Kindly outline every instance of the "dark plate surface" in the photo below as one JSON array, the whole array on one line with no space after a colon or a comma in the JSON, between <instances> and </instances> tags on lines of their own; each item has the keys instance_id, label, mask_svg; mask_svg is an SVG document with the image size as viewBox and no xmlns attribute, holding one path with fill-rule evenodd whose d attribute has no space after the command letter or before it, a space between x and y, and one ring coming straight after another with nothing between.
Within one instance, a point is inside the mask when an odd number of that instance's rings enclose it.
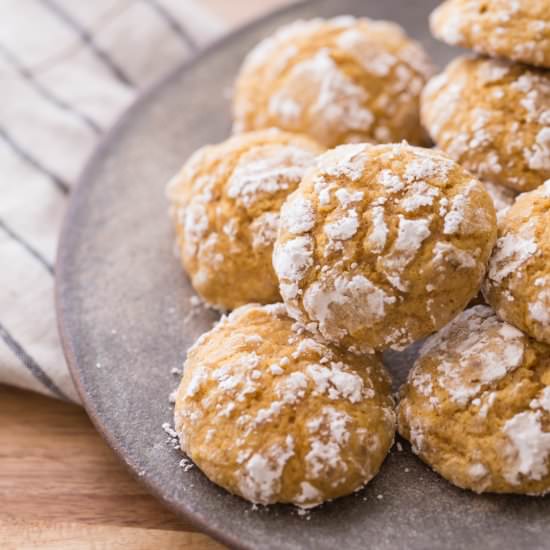
<instances>
[{"instance_id":1,"label":"dark plate surface","mask_svg":"<svg viewBox=\"0 0 550 550\"><path fill-rule=\"evenodd\" d=\"M191 290L172 251L172 237L164 194L164 184L196 147L225 139L230 129L229 94L240 62L251 46L281 24L295 19L348 13L396 20L425 45L435 62L442 66L455 52L430 38L426 19L437 0L327 0L300 4L256 23L223 40L144 95L123 117L93 157L73 197L63 232L58 259L57 301L60 329L67 359L87 410L101 433L134 473L167 505L228 545L244 548L282 549L393 549L548 548L550 544L550 500L490 495L478 496L452 487L414 457L407 448L400 452L394 448L377 477L361 492L326 505L303 518L289 507L252 510L250 505L213 485L195 467L186 473L178 464L182 455L170 445L160 425L171 421L172 410L167 397L178 384L170 369L181 366L187 348L215 320L215 314L190 307ZM411 363L411 353L388 356L396 384L402 381Z\"/></svg>"}]
</instances>

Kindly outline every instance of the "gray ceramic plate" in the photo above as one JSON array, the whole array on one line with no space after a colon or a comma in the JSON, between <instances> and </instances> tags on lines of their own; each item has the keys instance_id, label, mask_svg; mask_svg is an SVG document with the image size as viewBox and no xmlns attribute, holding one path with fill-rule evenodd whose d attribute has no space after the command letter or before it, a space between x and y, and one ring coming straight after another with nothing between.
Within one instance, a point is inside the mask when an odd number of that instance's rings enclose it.
<instances>
[{"instance_id":1,"label":"gray ceramic plate","mask_svg":"<svg viewBox=\"0 0 550 550\"><path fill-rule=\"evenodd\" d=\"M204 312L188 318L192 291L172 252L172 238L164 195L164 184L196 147L224 139L231 128L228 93L240 62L251 46L278 26L296 18L349 13L396 20L425 45L440 66L452 57L453 51L430 39L426 19L436 0L327 0L305 3L277 13L230 36L153 88L128 111L98 150L74 194L62 236L58 261L57 301L61 334L68 361L88 413L114 450L165 504L226 544L241 548L290 549L313 548L317 549L526 548L541 548L550 546L550 501L516 497L477 496L450 486L408 452L393 450L376 479L361 493L329 503L305 518L289 507L252 510L250 505L211 484L195 467L186 473L178 464L182 456L167 442L161 425L172 420L168 397L178 381L169 371L181 365L187 348L214 321L214 314ZM412 353L388 358L397 383L404 379Z\"/></svg>"}]
</instances>

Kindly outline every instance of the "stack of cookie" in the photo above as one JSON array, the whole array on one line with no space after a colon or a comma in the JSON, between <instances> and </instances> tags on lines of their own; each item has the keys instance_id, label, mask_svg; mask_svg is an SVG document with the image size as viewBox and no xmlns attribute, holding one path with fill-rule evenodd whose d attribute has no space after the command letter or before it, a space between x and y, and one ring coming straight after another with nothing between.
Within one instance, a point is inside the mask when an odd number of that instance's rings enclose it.
<instances>
[{"instance_id":1,"label":"stack of cookie","mask_svg":"<svg viewBox=\"0 0 550 550\"><path fill-rule=\"evenodd\" d=\"M550 178L550 33L550 1L475 0L448 0L432 13L431 26L435 36L450 44L470 47L484 56L458 58L427 84L422 96L421 117L437 146L485 182L499 210L498 238L481 291L490 307L479 305L463 313L426 342L403 390L399 410L399 430L412 443L413 450L442 475L458 486L478 491L544 494L550 490ZM514 202L512 194L522 193Z\"/></svg>"},{"instance_id":2,"label":"stack of cookie","mask_svg":"<svg viewBox=\"0 0 550 550\"><path fill-rule=\"evenodd\" d=\"M341 17L298 22L283 28L257 46L245 60L234 91L234 136L220 144L199 149L169 184L168 191L182 262L197 292L211 307L231 312L189 350L176 400L175 421L183 449L211 480L234 493L258 504L284 502L307 508L360 489L377 473L394 440L396 417L389 379L381 360L382 350L403 348L442 329L423 350L422 361L430 360L434 381L422 372L411 379L400 414L402 432L425 458L438 467L417 442L430 440L422 419L429 417L420 407L435 407L434 419L442 424L446 409L438 413L435 376L454 384L462 406L470 406L487 386L514 369L505 366L517 362L517 376L543 368L544 348L497 318L485 307L461 314L482 286L497 237L495 205L483 184L445 152L422 148L428 138L420 123L420 94L432 71L425 52L393 23ZM460 345L471 361L489 359L485 369L470 368L473 388L462 391L460 362L442 358L450 339L467 335L471 337ZM504 283L510 273L522 277L514 265L501 266L511 245L505 241L493 257L495 277ZM537 425L548 402L540 394ZM527 452L522 448L509 459L525 460ZM544 229L536 228L524 238L535 240ZM525 445L539 444L528 434ZM525 276L541 278L531 268ZM462 452L449 449L456 460ZM536 201L547 200L539 190ZM537 202L532 212L545 207ZM511 439L519 429L513 425Z\"/></svg>"},{"instance_id":3,"label":"stack of cookie","mask_svg":"<svg viewBox=\"0 0 550 550\"><path fill-rule=\"evenodd\" d=\"M482 54L500 56L496 58L482 56L457 58L439 75L431 80L424 90L422 100L422 121L437 146L483 181L488 183L490 191L496 195L499 208L512 205L514 193L534 190L550 177L550 7L550 2L544 0L523 2L508 0L448 0L433 12L430 20L433 35L450 44L471 47Z\"/></svg>"}]
</instances>

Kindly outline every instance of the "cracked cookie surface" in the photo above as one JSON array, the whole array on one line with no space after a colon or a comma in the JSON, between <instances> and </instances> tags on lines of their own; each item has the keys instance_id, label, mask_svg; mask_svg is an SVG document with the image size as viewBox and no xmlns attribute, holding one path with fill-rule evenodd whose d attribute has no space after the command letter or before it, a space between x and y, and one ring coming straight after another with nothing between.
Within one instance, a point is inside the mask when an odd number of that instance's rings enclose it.
<instances>
[{"instance_id":1,"label":"cracked cookie surface","mask_svg":"<svg viewBox=\"0 0 550 550\"><path fill-rule=\"evenodd\" d=\"M322 155L306 173L298 189L289 196L282 209L279 231L274 250L273 264L280 283L281 294L290 314L311 331L317 332L330 341L360 352L392 348L400 349L440 328L461 311L478 292L496 236L496 217L492 201L481 183L448 157L437 151L413 147L406 144L381 145L351 144L338 147Z\"/></svg>"},{"instance_id":2,"label":"cracked cookie surface","mask_svg":"<svg viewBox=\"0 0 550 550\"><path fill-rule=\"evenodd\" d=\"M500 222L497 242L489 263L488 273L483 285L482 291L487 301L496 311L500 317L541 342L550 343L550 179L544 184L533 192L521 194Z\"/></svg>"},{"instance_id":3,"label":"cracked cookie surface","mask_svg":"<svg viewBox=\"0 0 550 550\"><path fill-rule=\"evenodd\" d=\"M501 57L528 64L550 69L550 0L446 0L430 15L430 26L434 35L439 39L451 45L462 46L493 57Z\"/></svg>"},{"instance_id":4,"label":"cracked cookie surface","mask_svg":"<svg viewBox=\"0 0 550 550\"><path fill-rule=\"evenodd\" d=\"M257 45L246 58L236 82L233 106L234 130L238 132L273 126L306 134L328 147L349 142L390 142L404 139L419 145L426 144L427 136L419 121L419 94L433 71L427 55L419 44L407 37L402 28L393 23L346 16L330 19L315 19L307 21L298 21L283 27Z\"/></svg>"},{"instance_id":5,"label":"cracked cookie surface","mask_svg":"<svg viewBox=\"0 0 550 550\"><path fill-rule=\"evenodd\" d=\"M550 489L550 347L533 340L514 327L498 319L488 306L477 306L464 312L438 333L426 341L401 393L401 399L398 409L399 433L411 442L413 451L442 476L457 486L475 491L545 495Z\"/></svg>"},{"instance_id":6,"label":"cracked cookie surface","mask_svg":"<svg viewBox=\"0 0 550 550\"><path fill-rule=\"evenodd\" d=\"M483 58L461 57L451 62L443 72L429 81L422 94L421 105L421 117L424 124L437 146L482 180L505 186L520 192L528 191L537 187L550 177L550 72L508 62Z\"/></svg>"},{"instance_id":7,"label":"cracked cookie surface","mask_svg":"<svg viewBox=\"0 0 550 550\"><path fill-rule=\"evenodd\" d=\"M323 149L318 144L303 136L271 129L235 136L217 145L205 146L194 153L181 170L168 184L167 190L177 236L177 248L183 265L195 289L207 303L219 309L226 310L251 302L272 303L280 300L276 279L271 262L273 244L277 231L280 207L289 193L297 187L306 169Z\"/></svg>"},{"instance_id":8,"label":"cracked cookie surface","mask_svg":"<svg viewBox=\"0 0 550 550\"><path fill-rule=\"evenodd\" d=\"M206 334L189 350L176 400L175 425L183 450L213 482L254 503L267 504L281 502L309 508L360 489L377 473L393 442L395 431L395 417L389 377L377 355L359 357L338 349L306 333L288 316L282 303L267 306L251 305L238 308Z\"/></svg>"}]
</instances>

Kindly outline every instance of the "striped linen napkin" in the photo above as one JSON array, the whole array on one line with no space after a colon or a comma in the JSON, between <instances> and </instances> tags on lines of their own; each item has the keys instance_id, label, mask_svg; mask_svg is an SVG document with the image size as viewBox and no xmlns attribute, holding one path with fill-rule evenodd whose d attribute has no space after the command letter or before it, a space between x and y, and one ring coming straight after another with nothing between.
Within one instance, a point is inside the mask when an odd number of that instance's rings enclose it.
<instances>
[{"instance_id":1,"label":"striped linen napkin","mask_svg":"<svg viewBox=\"0 0 550 550\"><path fill-rule=\"evenodd\" d=\"M53 302L55 258L57 239L70 191L89 156L104 132L144 87L160 77L221 31L222 24L205 10L200 0L3 0L0 32L0 381L64 399L78 401L58 340Z\"/></svg>"}]
</instances>

